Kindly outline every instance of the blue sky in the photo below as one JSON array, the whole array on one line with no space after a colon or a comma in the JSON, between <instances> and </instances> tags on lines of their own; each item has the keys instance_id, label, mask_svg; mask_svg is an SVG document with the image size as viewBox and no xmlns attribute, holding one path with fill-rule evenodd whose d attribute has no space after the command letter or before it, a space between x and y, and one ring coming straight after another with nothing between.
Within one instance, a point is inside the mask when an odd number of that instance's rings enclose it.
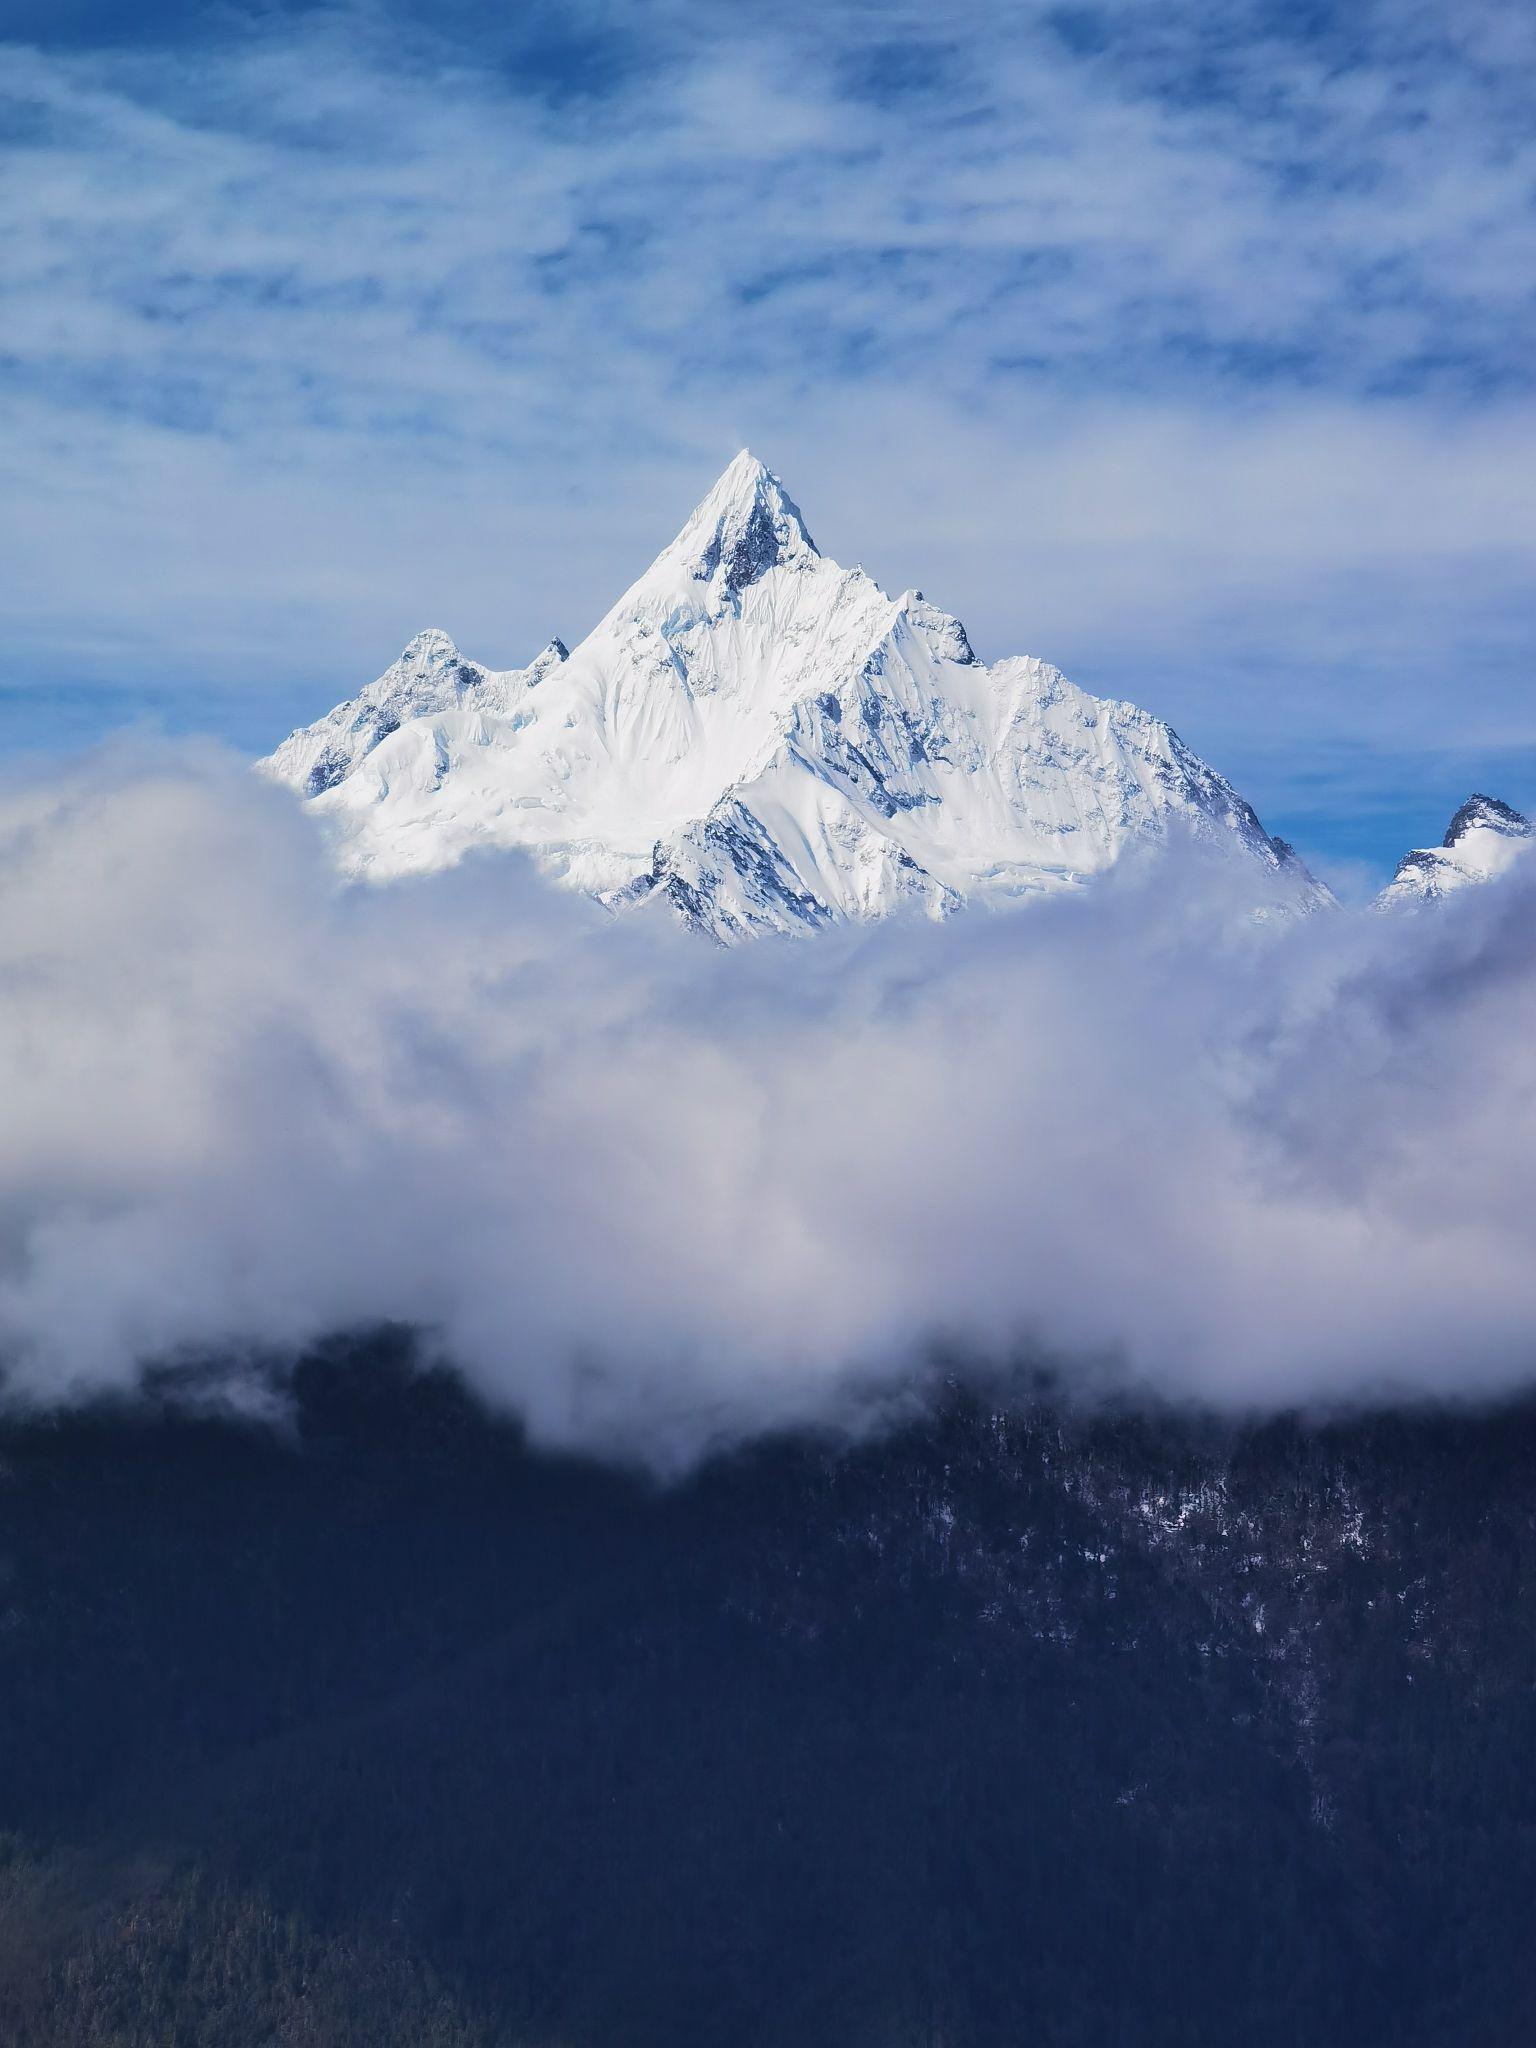
<instances>
[{"instance_id":1,"label":"blue sky","mask_svg":"<svg viewBox=\"0 0 1536 2048\"><path fill-rule=\"evenodd\" d=\"M0 466L1 750L73 744L123 722L211 730L254 750L372 677L419 626L440 624L482 660L520 662L553 633L579 638L744 442L782 473L827 551L959 612L983 654L1029 651L1167 716L1306 852L1348 882L1433 837L1470 787L1536 802L1536 400L1535 19L1525 6L1120 0L1115 6L696 4L483 8L144 6L12 0L0 91Z\"/></svg>"}]
</instances>

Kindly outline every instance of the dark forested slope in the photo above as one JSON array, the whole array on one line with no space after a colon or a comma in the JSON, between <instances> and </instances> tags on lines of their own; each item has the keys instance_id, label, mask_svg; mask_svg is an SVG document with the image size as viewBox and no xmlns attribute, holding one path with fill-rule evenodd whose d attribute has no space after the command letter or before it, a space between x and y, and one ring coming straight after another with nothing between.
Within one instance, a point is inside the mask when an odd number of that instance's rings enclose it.
<instances>
[{"instance_id":1,"label":"dark forested slope","mask_svg":"<svg viewBox=\"0 0 1536 2048\"><path fill-rule=\"evenodd\" d=\"M719 1458L675 1484L541 1454L388 1341L336 1350L298 1370L291 1429L249 1426L174 1402L4 1427L0 1447L0 2039L19 2044L578 2044L617 2048L736 2044L1381 2044L1524 2043L1536 2026L1536 1411L1237 1426L1070 1410L943 1389L921 1417L856 1446L787 1439Z\"/></svg>"}]
</instances>

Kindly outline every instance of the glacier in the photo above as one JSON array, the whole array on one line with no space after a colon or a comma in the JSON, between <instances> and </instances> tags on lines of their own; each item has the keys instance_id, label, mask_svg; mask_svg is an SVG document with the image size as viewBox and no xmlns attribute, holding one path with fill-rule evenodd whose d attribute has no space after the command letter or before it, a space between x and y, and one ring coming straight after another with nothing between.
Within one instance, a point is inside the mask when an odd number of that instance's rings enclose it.
<instances>
[{"instance_id":1,"label":"glacier","mask_svg":"<svg viewBox=\"0 0 1536 2048\"><path fill-rule=\"evenodd\" d=\"M549 875L616 910L653 903L720 941L914 912L931 916L1077 886L1177 830L1245 857L1264 898L1309 905L1329 898L1288 845L1266 833L1252 807L1161 720L1128 703L1093 697L1039 658L977 659L963 625L912 588L892 598L861 568L845 569L820 552L779 478L743 449L652 565L572 651L554 639L527 668L496 672L464 657L444 631L422 632L376 682L289 738L258 766L299 793L330 828L344 869L376 881L446 868L478 848L521 848Z\"/></svg>"}]
</instances>

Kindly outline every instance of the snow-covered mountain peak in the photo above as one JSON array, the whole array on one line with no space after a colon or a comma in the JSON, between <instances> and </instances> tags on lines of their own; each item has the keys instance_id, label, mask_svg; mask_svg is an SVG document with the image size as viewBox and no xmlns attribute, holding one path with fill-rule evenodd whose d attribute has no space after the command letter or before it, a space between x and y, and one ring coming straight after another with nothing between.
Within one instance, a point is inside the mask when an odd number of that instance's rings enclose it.
<instances>
[{"instance_id":1,"label":"snow-covered mountain peak","mask_svg":"<svg viewBox=\"0 0 1536 2048\"><path fill-rule=\"evenodd\" d=\"M1392 881L1378 900L1385 906L1409 905L1435 900L1501 875L1528 851L1532 843L1531 821L1502 800L1476 793L1457 809L1439 847L1416 849L1405 855Z\"/></svg>"},{"instance_id":2,"label":"snow-covered mountain peak","mask_svg":"<svg viewBox=\"0 0 1536 2048\"><path fill-rule=\"evenodd\" d=\"M860 568L845 569L820 553L780 479L742 450L669 544L572 653L555 641L528 669L497 674L465 660L443 633L421 634L379 681L282 745L262 766L309 797L331 824L345 865L377 878L450 865L475 846L521 846L552 876L616 906L651 900L721 939L921 908L932 914L1078 883L1176 826L1255 861L1262 895L1317 900L1317 887L1235 791L1150 713L1093 697L1032 656L979 662L960 623L912 588L894 599Z\"/></svg>"},{"instance_id":3,"label":"snow-covered mountain peak","mask_svg":"<svg viewBox=\"0 0 1536 2048\"><path fill-rule=\"evenodd\" d=\"M407 644L399 658L398 666L427 669L443 666L446 662L458 660L458 650L454 641L446 631L438 628L427 628L417 633Z\"/></svg>"},{"instance_id":4,"label":"snow-covered mountain peak","mask_svg":"<svg viewBox=\"0 0 1536 2048\"><path fill-rule=\"evenodd\" d=\"M693 620L715 622L728 613L739 613L748 594L775 570L812 574L821 569L838 578L846 573L821 558L800 511L776 475L743 448L690 515L677 535L622 595L602 623L607 626L638 620L673 631Z\"/></svg>"},{"instance_id":5,"label":"snow-covered mountain peak","mask_svg":"<svg viewBox=\"0 0 1536 2048\"><path fill-rule=\"evenodd\" d=\"M1529 819L1501 800L1476 792L1455 813L1442 843L1444 848L1453 848L1464 844L1474 832L1486 831L1502 837L1523 838L1530 836L1532 829Z\"/></svg>"},{"instance_id":6,"label":"snow-covered mountain peak","mask_svg":"<svg viewBox=\"0 0 1536 2048\"><path fill-rule=\"evenodd\" d=\"M820 557L802 515L776 475L746 449L741 450L694 511L656 566L680 564L697 583L718 584L722 592L734 596L773 568Z\"/></svg>"}]
</instances>

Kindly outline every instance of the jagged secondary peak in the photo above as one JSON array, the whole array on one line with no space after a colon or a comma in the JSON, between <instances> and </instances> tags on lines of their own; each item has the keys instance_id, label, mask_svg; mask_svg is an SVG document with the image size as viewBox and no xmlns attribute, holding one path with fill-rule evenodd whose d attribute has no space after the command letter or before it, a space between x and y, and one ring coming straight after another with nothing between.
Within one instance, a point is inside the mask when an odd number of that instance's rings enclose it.
<instances>
[{"instance_id":1,"label":"jagged secondary peak","mask_svg":"<svg viewBox=\"0 0 1536 2048\"><path fill-rule=\"evenodd\" d=\"M1455 813L1442 843L1444 848L1455 848L1472 830L1483 829L1511 837L1525 837L1531 834L1531 822L1522 814L1501 800L1478 793L1472 795Z\"/></svg>"},{"instance_id":2,"label":"jagged secondary peak","mask_svg":"<svg viewBox=\"0 0 1536 2048\"><path fill-rule=\"evenodd\" d=\"M723 594L734 595L753 584L774 567L791 561L820 558L800 511L776 475L746 449L742 449L727 468L659 560L683 565L697 583L718 584Z\"/></svg>"},{"instance_id":3,"label":"jagged secondary peak","mask_svg":"<svg viewBox=\"0 0 1536 2048\"><path fill-rule=\"evenodd\" d=\"M336 705L324 718L296 731L258 766L312 799L337 788L370 755L402 727L482 700L491 709L503 708L508 699L539 683L568 659L568 651L559 639L551 640L527 669L499 674L463 656L448 632L432 627L415 634L394 663L355 697Z\"/></svg>"},{"instance_id":4,"label":"jagged secondary peak","mask_svg":"<svg viewBox=\"0 0 1536 2048\"><path fill-rule=\"evenodd\" d=\"M524 673L530 686L536 684L569 659L569 649L559 637L553 637L543 648Z\"/></svg>"},{"instance_id":5,"label":"jagged secondary peak","mask_svg":"<svg viewBox=\"0 0 1536 2048\"><path fill-rule=\"evenodd\" d=\"M1378 900L1383 906L1399 906L1440 899L1467 886L1492 880L1528 852L1533 840L1530 820L1503 801L1478 793L1468 798L1455 813L1439 847L1414 849L1404 856L1393 879Z\"/></svg>"}]
</instances>

